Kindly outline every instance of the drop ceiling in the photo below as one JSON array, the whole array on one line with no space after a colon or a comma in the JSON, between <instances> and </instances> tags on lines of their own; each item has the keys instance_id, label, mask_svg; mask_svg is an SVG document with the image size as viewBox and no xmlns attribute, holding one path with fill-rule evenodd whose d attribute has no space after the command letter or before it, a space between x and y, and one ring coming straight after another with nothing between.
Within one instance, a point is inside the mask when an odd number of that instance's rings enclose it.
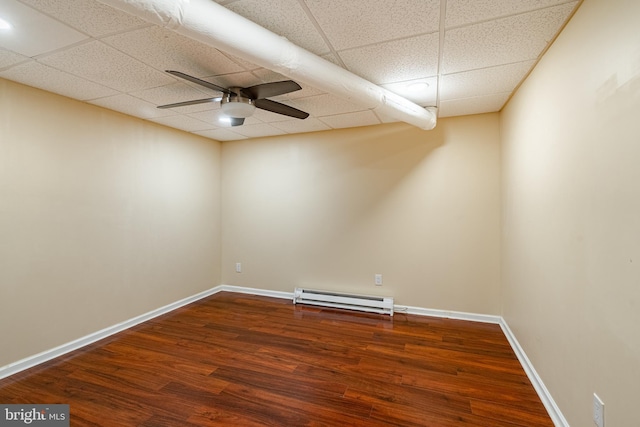
<instances>
[{"instance_id":1,"label":"drop ceiling","mask_svg":"<svg viewBox=\"0 0 640 427\"><path fill-rule=\"evenodd\" d=\"M222 141L371 125L394 121L355 103L304 84L302 90L273 99L310 113L310 117L302 121L258 109L242 126L233 127L220 121L222 115L218 102L158 110L159 105L217 96L221 94L165 73L169 69L177 70L222 86L248 86L288 79L282 75L112 8L94 0L1 0L0 17L11 24L12 28L0 31L0 77L161 124ZM219 4L288 39L299 46L421 106L438 106L438 118L499 111L537 62L579 5L580 1L552 0L216 0Z\"/></svg>"}]
</instances>

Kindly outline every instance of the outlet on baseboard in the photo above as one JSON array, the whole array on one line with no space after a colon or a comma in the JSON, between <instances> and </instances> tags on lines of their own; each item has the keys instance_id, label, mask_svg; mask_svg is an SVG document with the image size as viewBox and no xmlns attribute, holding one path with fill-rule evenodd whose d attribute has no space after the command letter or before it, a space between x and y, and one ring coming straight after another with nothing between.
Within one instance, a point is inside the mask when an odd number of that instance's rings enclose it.
<instances>
[{"instance_id":1,"label":"outlet on baseboard","mask_svg":"<svg viewBox=\"0 0 640 427\"><path fill-rule=\"evenodd\" d=\"M595 423L598 427L604 427L604 403L594 392L593 397L593 419Z\"/></svg>"}]
</instances>

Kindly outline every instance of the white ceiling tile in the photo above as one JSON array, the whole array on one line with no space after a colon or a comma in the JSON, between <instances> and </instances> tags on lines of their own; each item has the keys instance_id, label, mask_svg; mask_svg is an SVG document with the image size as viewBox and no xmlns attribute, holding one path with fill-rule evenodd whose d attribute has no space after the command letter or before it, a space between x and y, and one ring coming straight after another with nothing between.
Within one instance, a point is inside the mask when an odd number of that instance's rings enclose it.
<instances>
[{"instance_id":1,"label":"white ceiling tile","mask_svg":"<svg viewBox=\"0 0 640 427\"><path fill-rule=\"evenodd\" d=\"M211 129L213 127L209 124L204 122L188 116L182 115L173 115L169 116L151 119L151 121L171 127L191 132L207 130Z\"/></svg>"},{"instance_id":2,"label":"white ceiling tile","mask_svg":"<svg viewBox=\"0 0 640 427\"><path fill-rule=\"evenodd\" d=\"M218 111L220 108L220 102L211 102L200 104L195 104L190 106L180 107L172 109L168 109L174 111L179 114L188 114L205 113L213 111Z\"/></svg>"},{"instance_id":3,"label":"white ceiling tile","mask_svg":"<svg viewBox=\"0 0 640 427\"><path fill-rule=\"evenodd\" d=\"M0 15L12 25L11 29L0 32L0 47L7 49L25 56L32 57L59 49L80 42L88 37L68 26L15 0L1 0L0 5Z\"/></svg>"},{"instance_id":4,"label":"white ceiling tile","mask_svg":"<svg viewBox=\"0 0 640 427\"><path fill-rule=\"evenodd\" d=\"M524 14L446 31L443 55L442 71L447 74L469 70L536 59L551 40L572 11L574 4L570 3Z\"/></svg>"},{"instance_id":5,"label":"white ceiling tile","mask_svg":"<svg viewBox=\"0 0 640 427\"><path fill-rule=\"evenodd\" d=\"M350 102L329 94L321 95L295 99L291 106L299 109L317 117L360 111L367 109L355 103Z\"/></svg>"},{"instance_id":6,"label":"white ceiling tile","mask_svg":"<svg viewBox=\"0 0 640 427\"><path fill-rule=\"evenodd\" d=\"M186 101L216 97L221 95L221 93L206 89L206 88L194 85L192 86L186 83L178 82L168 85L147 89L140 91L132 92L131 95L156 105L161 105ZM178 107L174 110L178 112L183 113L187 107Z\"/></svg>"},{"instance_id":7,"label":"white ceiling tile","mask_svg":"<svg viewBox=\"0 0 640 427\"><path fill-rule=\"evenodd\" d=\"M441 102L438 114L439 117L446 117L467 115L500 111L510 96L510 93L506 93L494 94L485 96L454 100Z\"/></svg>"},{"instance_id":8,"label":"white ceiling tile","mask_svg":"<svg viewBox=\"0 0 640 427\"><path fill-rule=\"evenodd\" d=\"M187 114L193 118L209 124L211 128L212 127L218 128L227 127L232 127L228 123L223 121L224 115L220 109L216 109L214 110L210 110ZM246 119L245 118L245 122L250 123L250 118Z\"/></svg>"},{"instance_id":9,"label":"white ceiling tile","mask_svg":"<svg viewBox=\"0 0 640 427\"><path fill-rule=\"evenodd\" d=\"M260 68L252 71L252 73L262 81L260 82L273 82L285 80L289 80L289 78L279 73L269 69L264 68Z\"/></svg>"},{"instance_id":10,"label":"white ceiling tile","mask_svg":"<svg viewBox=\"0 0 640 427\"><path fill-rule=\"evenodd\" d=\"M202 78L219 86L227 88L230 87L247 87L262 83L252 72L241 72L237 73L213 76Z\"/></svg>"},{"instance_id":11,"label":"white ceiling tile","mask_svg":"<svg viewBox=\"0 0 640 427\"><path fill-rule=\"evenodd\" d=\"M150 25L141 19L110 7L94 0L20 0L24 3L28 4L85 33L95 37L98 37L139 27Z\"/></svg>"},{"instance_id":12,"label":"white ceiling tile","mask_svg":"<svg viewBox=\"0 0 640 427\"><path fill-rule=\"evenodd\" d=\"M262 123L250 125L246 124L239 126L233 128L233 132L249 137L260 137L280 135L287 133L282 130L274 127L269 124Z\"/></svg>"},{"instance_id":13,"label":"white ceiling tile","mask_svg":"<svg viewBox=\"0 0 640 427\"><path fill-rule=\"evenodd\" d=\"M211 102L200 104L196 104L188 106L166 109L165 110L173 111L177 114L186 114L207 113L212 111L216 111L220 109L220 103L215 101Z\"/></svg>"},{"instance_id":14,"label":"white ceiling tile","mask_svg":"<svg viewBox=\"0 0 640 427\"><path fill-rule=\"evenodd\" d=\"M312 86L307 85L301 82L302 89L298 91L292 92L285 96L289 99L295 99L313 96L322 95L327 93Z\"/></svg>"},{"instance_id":15,"label":"white ceiling tile","mask_svg":"<svg viewBox=\"0 0 640 427\"><path fill-rule=\"evenodd\" d=\"M309 118L302 120L289 120L273 123L270 124L277 128L282 130L287 133L299 133L320 131L332 129L324 123L318 119L313 118L309 117Z\"/></svg>"},{"instance_id":16,"label":"white ceiling tile","mask_svg":"<svg viewBox=\"0 0 640 427\"><path fill-rule=\"evenodd\" d=\"M248 71L255 70L261 68L261 67L249 61L234 55L224 52L223 53L223 54L234 62L241 66L243 69Z\"/></svg>"},{"instance_id":17,"label":"white ceiling tile","mask_svg":"<svg viewBox=\"0 0 640 427\"><path fill-rule=\"evenodd\" d=\"M343 51L338 53L350 71L376 84L381 84L433 76L437 74L438 50L438 43L439 37L437 33L405 39L392 41L371 46Z\"/></svg>"},{"instance_id":18,"label":"white ceiling tile","mask_svg":"<svg viewBox=\"0 0 640 427\"><path fill-rule=\"evenodd\" d=\"M227 129L216 129L212 130L193 132L202 136L220 141L227 141L248 139L246 136L236 133L231 130Z\"/></svg>"},{"instance_id":19,"label":"white ceiling tile","mask_svg":"<svg viewBox=\"0 0 640 427\"><path fill-rule=\"evenodd\" d=\"M92 100L90 103L106 108L126 114L145 119L155 118L175 115L176 113L170 110L162 109L157 109L155 105L145 101L126 94L121 94L113 96Z\"/></svg>"},{"instance_id":20,"label":"white ceiling tile","mask_svg":"<svg viewBox=\"0 0 640 427\"><path fill-rule=\"evenodd\" d=\"M504 17L560 4L568 2L565 0L447 0L446 7L446 18L445 25L447 28L475 23ZM573 3L574 7L579 2L575 1Z\"/></svg>"},{"instance_id":21,"label":"white ceiling tile","mask_svg":"<svg viewBox=\"0 0 640 427\"><path fill-rule=\"evenodd\" d=\"M272 123L286 121L291 119L291 117L285 115L279 114L265 110L259 109L257 108L252 116L254 118L258 119L264 123ZM290 105L293 103L286 101L277 101L283 103L286 105ZM269 99L275 99L274 97ZM299 118L295 120L300 120Z\"/></svg>"},{"instance_id":22,"label":"white ceiling tile","mask_svg":"<svg viewBox=\"0 0 640 427\"><path fill-rule=\"evenodd\" d=\"M306 3L332 45L337 50L367 45L379 42L438 31L439 22L440 0L398 0L394 1L384 0L305 0Z\"/></svg>"},{"instance_id":23,"label":"white ceiling tile","mask_svg":"<svg viewBox=\"0 0 640 427\"><path fill-rule=\"evenodd\" d=\"M29 58L14 52L0 48L0 69L12 66L13 65L29 60Z\"/></svg>"},{"instance_id":24,"label":"white ceiling tile","mask_svg":"<svg viewBox=\"0 0 640 427\"><path fill-rule=\"evenodd\" d=\"M41 61L53 67L76 75L97 83L125 92L160 86L172 83L176 80L168 74L156 70L130 57L99 41L94 41L53 54L42 59Z\"/></svg>"},{"instance_id":25,"label":"white ceiling tile","mask_svg":"<svg viewBox=\"0 0 640 427\"><path fill-rule=\"evenodd\" d=\"M322 117L321 120L333 129L350 127L367 126L382 123L372 111L367 110L353 113Z\"/></svg>"},{"instance_id":26,"label":"white ceiling tile","mask_svg":"<svg viewBox=\"0 0 640 427\"><path fill-rule=\"evenodd\" d=\"M293 43L316 54L323 54L329 52L329 48L297 0L268 1L262 0L240 0L229 4L225 7L277 34L285 37Z\"/></svg>"},{"instance_id":27,"label":"white ceiling tile","mask_svg":"<svg viewBox=\"0 0 640 427\"><path fill-rule=\"evenodd\" d=\"M396 94L405 98L421 106L433 106L436 104L437 90L437 77L430 77L432 78L417 79L381 85L385 88Z\"/></svg>"},{"instance_id":28,"label":"white ceiling tile","mask_svg":"<svg viewBox=\"0 0 640 427\"><path fill-rule=\"evenodd\" d=\"M442 76L440 82L440 100L448 100L466 98L513 91L515 88L534 65L536 61L526 61L518 63L447 75Z\"/></svg>"},{"instance_id":29,"label":"white ceiling tile","mask_svg":"<svg viewBox=\"0 0 640 427\"><path fill-rule=\"evenodd\" d=\"M167 29L155 26L120 34L103 39L104 42L129 55L159 70L177 70L198 77L232 73L246 71L242 67L214 48L181 35Z\"/></svg>"},{"instance_id":30,"label":"white ceiling tile","mask_svg":"<svg viewBox=\"0 0 640 427\"><path fill-rule=\"evenodd\" d=\"M31 61L10 68L0 73L1 77L34 87L79 100L88 100L113 95L117 93L115 90L80 78L65 72L57 70L35 61Z\"/></svg>"}]
</instances>

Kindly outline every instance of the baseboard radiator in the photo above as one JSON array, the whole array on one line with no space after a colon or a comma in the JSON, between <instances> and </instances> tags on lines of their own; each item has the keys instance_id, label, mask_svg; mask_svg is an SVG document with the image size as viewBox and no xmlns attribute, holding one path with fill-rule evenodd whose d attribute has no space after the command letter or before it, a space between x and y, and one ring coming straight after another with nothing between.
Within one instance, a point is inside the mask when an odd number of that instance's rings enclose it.
<instances>
[{"instance_id":1,"label":"baseboard radiator","mask_svg":"<svg viewBox=\"0 0 640 427\"><path fill-rule=\"evenodd\" d=\"M314 290L302 288L296 288L294 292L293 301L294 304L303 304L327 307L338 308L353 310L393 315L394 306L393 297L386 297L359 295L327 291Z\"/></svg>"}]
</instances>

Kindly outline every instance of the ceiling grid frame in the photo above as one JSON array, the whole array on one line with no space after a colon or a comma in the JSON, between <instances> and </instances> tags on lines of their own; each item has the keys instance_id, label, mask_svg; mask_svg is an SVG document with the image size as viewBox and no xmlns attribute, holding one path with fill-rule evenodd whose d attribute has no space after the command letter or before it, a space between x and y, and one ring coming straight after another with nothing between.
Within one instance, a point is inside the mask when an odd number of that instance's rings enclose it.
<instances>
[{"instance_id":1,"label":"ceiling grid frame","mask_svg":"<svg viewBox=\"0 0 640 427\"><path fill-rule=\"evenodd\" d=\"M81 66L76 68L53 59L58 58L80 64L90 58L89 49L77 49L93 42L106 43L132 61L109 57L104 61L126 76L127 62L138 63L152 75L161 72L162 54L169 63L185 64L183 71L217 84L245 86L287 79L291 77L248 62L229 53L218 51L226 58L239 66L242 71L226 73L197 55L204 49L195 42L186 44L184 50L157 49L156 60L145 56L145 41L135 37L134 32L154 27L131 15L90 0L4 0L0 6L0 17L17 20L14 26L17 34L38 49L23 51L9 40L10 35L0 32L0 77L53 92L144 119L158 122L162 117L181 116L185 119L171 119L171 123L185 122L182 130L217 139L211 135L221 135L220 140L247 139L235 129L211 120L201 121L206 114L219 114L219 104L178 108L173 111L154 111L156 106L174 101L181 91L175 76L142 83L143 89L121 81L108 87L93 80ZM581 0L523 0L515 3L510 0L438 0L436 71L419 73L420 67L403 75L398 73L422 55L413 45L391 44L400 40L412 40L428 32L417 30L410 34L405 29L390 25L384 28L366 27L374 36L353 49L384 45L396 50L397 56L393 67L363 50L367 65L359 73L368 75L391 74L381 86L423 107L438 106L438 117L485 113L499 111L535 65L580 5ZM250 137L309 132L334 128L365 126L396 121L374 110L374 120L359 106L334 108L345 103L336 96L305 84L301 91L276 97L277 101L294 107L313 106L307 120L272 118L268 112L251 118L254 125L260 124L264 133L252 133ZM495 57L506 57L501 63L472 68L463 67L452 72L444 66L455 32L484 27L488 38L496 23L510 32L514 22L526 29L538 43L529 53L529 47L510 46L494 42L496 49L510 49L521 52L527 51L525 61L505 50ZM339 54L344 51L330 41L336 34L327 33L306 0L263 0L275 4L296 4L309 19L307 26L327 43L328 53L322 56L343 68L350 68ZM86 38L47 49L41 32L32 28L25 34L23 24L30 19L40 19L82 34ZM376 0L349 0L350 7L357 12L358 21L351 23L358 32L360 23L381 15L375 8ZM400 16L426 15L418 9L425 0L401 0L396 3L404 8ZM146 100L138 97L142 92L151 89L165 91L164 99ZM126 39L133 47L128 53L106 42L115 37ZM296 22L280 22L281 34L295 34ZM251 0L218 1L225 6L248 4ZM159 38L153 41L162 47L167 29L155 32ZM335 17L343 12L340 6L323 12ZM408 87L417 82L425 92L419 94ZM25 16L16 16L14 9L26 10ZM465 55L463 47L457 46L461 55ZM208 128L200 129L203 122Z\"/></svg>"}]
</instances>

